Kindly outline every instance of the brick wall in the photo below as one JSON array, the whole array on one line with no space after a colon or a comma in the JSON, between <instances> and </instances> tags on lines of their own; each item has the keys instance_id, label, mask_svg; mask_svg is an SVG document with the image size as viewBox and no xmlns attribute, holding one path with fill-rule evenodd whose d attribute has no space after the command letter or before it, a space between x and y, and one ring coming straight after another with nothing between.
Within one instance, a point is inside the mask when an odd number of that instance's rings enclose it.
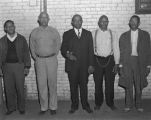
<instances>
[{"instance_id":1,"label":"brick wall","mask_svg":"<svg viewBox=\"0 0 151 120\"><path fill-rule=\"evenodd\" d=\"M106 14L109 18L110 23L109 24L110 28L117 32L119 37L122 33L129 29L128 24L129 19L135 12L135 0L47 0L48 7L48 12L50 16L50 25L57 28L62 37L63 32L71 28L71 17L76 13L81 14L83 18L84 24L83 22L83 27L91 31L97 28L98 19L102 14ZM40 11L40 0L0 0L0 36L4 35L3 28L3 24L7 19L11 19L15 21L16 25L16 30L27 38L27 41L29 41L29 35L32 29L38 26L37 21L37 17ZM70 94L69 85L67 75L64 71L64 58L59 54L58 58L59 62L58 71L58 95L59 99L70 99ZM26 78L26 83L25 87L27 92L27 98L32 99L37 98L37 88L36 84L34 66L32 60L32 68L30 69L30 73ZM148 14L144 15L139 15L141 19L141 23L140 28L147 30L151 34L151 15ZM118 76L116 76L115 87L115 97L116 99L124 97L124 90L117 85L118 81ZM89 98L94 100L94 85L93 78L91 75L89 78L88 90L89 88ZM149 85L143 91L143 97L151 98L151 74L148 78Z\"/></svg>"}]
</instances>

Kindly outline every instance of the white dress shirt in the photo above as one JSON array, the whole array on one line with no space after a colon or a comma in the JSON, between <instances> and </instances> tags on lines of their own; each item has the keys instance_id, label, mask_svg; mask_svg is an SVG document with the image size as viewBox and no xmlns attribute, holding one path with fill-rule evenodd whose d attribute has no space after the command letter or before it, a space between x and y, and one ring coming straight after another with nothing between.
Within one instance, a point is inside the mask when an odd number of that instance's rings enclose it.
<instances>
[{"instance_id":1,"label":"white dress shirt","mask_svg":"<svg viewBox=\"0 0 151 120\"><path fill-rule=\"evenodd\" d=\"M77 36L81 37L82 32L82 28L78 29L74 28L74 30ZM80 33L79 34L79 32L80 32Z\"/></svg>"},{"instance_id":2,"label":"white dress shirt","mask_svg":"<svg viewBox=\"0 0 151 120\"><path fill-rule=\"evenodd\" d=\"M132 51L131 56L138 56L137 48L138 36L138 30L134 31L131 30L131 39Z\"/></svg>"},{"instance_id":3,"label":"white dress shirt","mask_svg":"<svg viewBox=\"0 0 151 120\"><path fill-rule=\"evenodd\" d=\"M100 29L99 28L96 36L96 40L94 40L95 36L95 34L96 30L92 32L93 39L94 49L94 54L98 56L101 56L106 57L110 55L114 54L114 59L116 64L119 64L120 53L119 50L119 40L118 40L116 35L115 32L112 31L108 29L107 31L103 31ZM112 32L112 37L110 32L110 31Z\"/></svg>"}]
</instances>

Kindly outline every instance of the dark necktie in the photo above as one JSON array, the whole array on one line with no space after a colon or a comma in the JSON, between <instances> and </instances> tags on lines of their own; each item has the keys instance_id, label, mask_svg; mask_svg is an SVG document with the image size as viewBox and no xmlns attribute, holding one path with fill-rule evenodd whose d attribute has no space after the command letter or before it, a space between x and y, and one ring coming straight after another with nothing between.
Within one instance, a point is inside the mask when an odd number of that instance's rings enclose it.
<instances>
[{"instance_id":1,"label":"dark necktie","mask_svg":"<svg viewBox=\"0 0 151 120\"><path fill-rule=\"evenodd\" d=\"M78 28L78 37L80 40L80 32Z\"/></svg>"}]
</instances>

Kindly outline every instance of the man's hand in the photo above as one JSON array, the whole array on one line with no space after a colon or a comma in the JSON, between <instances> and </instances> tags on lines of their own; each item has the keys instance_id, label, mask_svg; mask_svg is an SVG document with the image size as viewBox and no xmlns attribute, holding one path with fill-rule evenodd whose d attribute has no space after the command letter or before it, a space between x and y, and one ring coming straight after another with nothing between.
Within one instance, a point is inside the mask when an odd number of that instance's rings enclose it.
<instances>
[{"instance_id":1,"label":"man's hand","mask_svg":"<svg viewBox=\"0 0 151 120\"><path fill-rule=\"evenodd\" d=\"M94 67L93 66L89 66L88 69L88 73L91 74L94 72Z\"/></svg>"},{"instance_id":2,"label":"man's hand","mask_svg":"<svg viewBox=\"0 0 151 120\"><path fill-rule=\"evenodd\" d=\"M150 72L150 68L147 67L146 69L145 76L147 77L148 76Z\"/></svg>"},{"instance_id":3,"label":"man's hand","mask_svg":"<svg viewBox=\"0 0 151 120\"><path fill-rule=\"evenodd\" d=\"M114 69L113 67L113 71L115 74L119 74L119 69L120 71L119 66L119 64L115 64Z\"/></svg>"},{"instance_id":4,"label":"man's hand","mask_svg":"<svg viewBox=\"0 0 151 120\"><path fill-rule=\"evenodd\" d=\"M68 52L67 55L66 55L68 59L72 61L76 61L77 60L76 56L71 53L73 52Z\"/></svg>"},{"instance_id":5,"label":"man's hand","mask_svg":"<svg viewBox=\"0 0 151 120\"><path fill-rule=\"evenodd\" d=\"M24 74L26 77L29 73L29 69L28 68L24 68Z\"/></svg>"},{"instance_id":6,"label":"man's hand","mask_svg":"<svg viewBox=\"0 0 151 120\"><path fill-rule=\"evenodd\" d=\"M123 73L123 67L119 67L119 71L118 74L120 77Z\"/></svg>"}]
</instances>

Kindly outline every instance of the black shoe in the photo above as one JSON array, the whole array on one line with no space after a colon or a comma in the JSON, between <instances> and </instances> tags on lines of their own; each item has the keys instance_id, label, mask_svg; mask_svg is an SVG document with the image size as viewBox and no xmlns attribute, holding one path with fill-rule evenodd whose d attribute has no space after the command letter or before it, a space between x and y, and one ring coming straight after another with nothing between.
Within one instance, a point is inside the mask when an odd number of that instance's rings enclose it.
<instances>
[{"instance_id":1,"label":"black shoe","mask_svg":"<svg viewBox=\"0 0 151 120\"><path fill-rule=\"evenodd\" d=\"M8 110L5 114L5 115L9 115L13 113L15 110L10 111Z\"/></svg>"},{"instance_id":2,"label":"black shoe","mask_svg":"<svg viewBox=\"0 0 151 120\"><path fill-rule=\"evenodd\" d=\"M40 110L39 115L43 115L47 112L45 111L41 111Z\"/></svg>"},{"instance_id":3,"label":"black shoe","mask_svg":"<svg viewBox=\"0 0 151 120\"><path fill-rule=\"evenodd\" d=\"M109 106L113 112L114 111L117 110L117 106L116 108L113 104L113 106Z\"/></svg>"},{"instance_id":4,"label":"black shoe","mask_svg":"<svg viewBox=\"0 0 151 120\"><path fill-rule=\"evenodd\" d=\"M93 111L89 106L88 108L84 108L84 110L88 113L93 113Z\"/></svg>"},{"instance_id":5,"label":"black shoe","mask_svg":"<svg viewBox=\"0 0 151 120\"><path fill-rule=\"evenodd\" d=\"M56 110L50 110L50 114L53 115L57 114L56 113Z\"/></svg>"},{"instance_id":6,"label":"black shoe","mask_svg":"<svg viewBox=\"0 0 151 120\"><path fill-rule=\"evenodd\" d=\"M72 107L69 111L70 114L76 113L74 112L78 109L73 109Z\"/></svg>"},{"instance_id":7,"label":"black shoe","mask_svg":"<svg viewBox=\"0 0 151 120\"><path fill-rule=\"evenodd\" d=\"M100 106L96 106L95 105L94 110L100 110Z\"/></svg>"},{"instance_id":8,"label":"black shoe","mask_svg":"<svg viewBox=\"0 0 151 120\"><path fill-rule=\"evenodd\" d=\"M25 110L22 110L18 112L23 115L24 113L25 115Z\"/></svg>"}]
</instances>

